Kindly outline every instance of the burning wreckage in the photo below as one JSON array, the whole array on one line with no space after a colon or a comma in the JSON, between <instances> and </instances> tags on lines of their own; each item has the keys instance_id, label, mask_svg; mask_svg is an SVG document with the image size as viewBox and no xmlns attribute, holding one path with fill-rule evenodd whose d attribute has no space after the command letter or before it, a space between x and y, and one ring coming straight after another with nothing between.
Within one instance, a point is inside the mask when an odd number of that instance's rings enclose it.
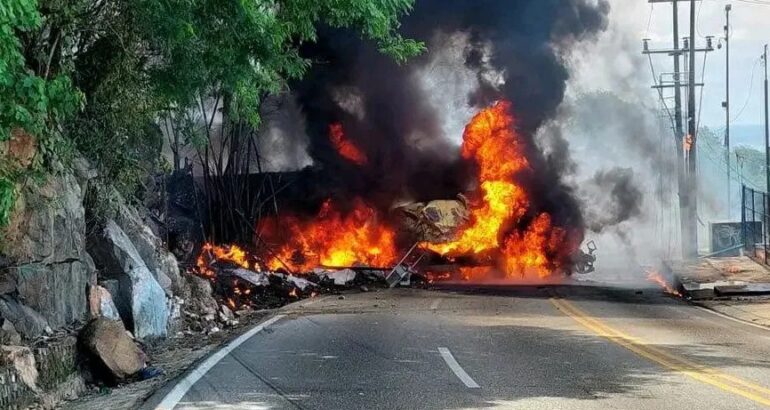
<instances>
[{"instance_id":1,"label":"burning wreckage","mask_svg":"<svg viewBox=\"0 0 770 410\"><path fill-rule=\"evenodd\" d=\"M276 305L287 299L309 297L330 289L379 282L392 286L409 283L411 278L428 283L439 281L495 281L544 280L593 271L595 244L587 243L588 253L580 249L584 233L581 224L562 223L549 212L539 208L531 188L531 175L537 171L531 162L532 143L518 134L509 101L499 101L475 115L465 129L460 152L462 160L473 167L475 179L473 192L458 195L455 200L435 200L424 203L413 202L394 206L384 211L359 198L345 201L326 199L313 216L294 214L262 218L255 232L256 241L249 251L237 245L204 244L192 272L212 281L217 294L232 308ZM346 135L341 124L332 124L329 128L329 141L341 158L355 166L364 166L369 159Z\"/></svg>"}]
</instances>

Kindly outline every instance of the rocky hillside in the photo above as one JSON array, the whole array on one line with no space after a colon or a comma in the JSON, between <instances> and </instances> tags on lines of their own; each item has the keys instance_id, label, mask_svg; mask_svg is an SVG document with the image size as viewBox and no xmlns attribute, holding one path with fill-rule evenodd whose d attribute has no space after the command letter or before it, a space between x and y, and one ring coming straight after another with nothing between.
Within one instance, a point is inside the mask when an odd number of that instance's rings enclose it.
<instances>
[{"instance_id":1,"label":"rocky hillside","mask_svg":"<svg viewBox=\"0 0 770 410\"><path fill-rule=\"evenodd\" d=\"M9 225L4 229L0 261L0 315L4 322L2 333L18 333L22 341L30 342L63 329L78 327L101 312L96 310L102 299L111 299L123 323L140 341L165 337L173 323L172 313L178 310L174 302L185 293L176 259L165 247L151 227L144 222L139 211L118 197L108 217L86 221L86 215L93 215L84 203L87 191L92 188L96 174L84 160L78 160L70 167L48 177L43 182L31 181L23 187L12 212Z\"/></svg>"}]
</instances>

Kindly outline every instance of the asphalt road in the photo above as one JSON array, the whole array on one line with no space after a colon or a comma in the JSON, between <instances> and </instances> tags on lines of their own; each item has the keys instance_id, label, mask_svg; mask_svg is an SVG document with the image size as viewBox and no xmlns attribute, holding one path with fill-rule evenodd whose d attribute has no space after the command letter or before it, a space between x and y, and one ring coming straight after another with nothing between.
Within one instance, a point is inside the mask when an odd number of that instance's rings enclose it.
<instances>
[{"instance_id":1,"label":"asphalt road","mask_svg":"<svg viewBox=\"0 0 770 410\"><path fill-rule=\"evenodd\" d=\"M472 408L571 409L593 408L643 409L745 409L770 407L770 331L723 318L662 294L657 288L643 287L572 286L542 287L461 287L430 291L405 289L347 295L343 301L333 296L313 299L283 309L279 318L232 350L219 353L223 358L204 373L199 371L158 392L147 404L146 408L206 409L460 409Z\"/></svg>"}]
</instances>

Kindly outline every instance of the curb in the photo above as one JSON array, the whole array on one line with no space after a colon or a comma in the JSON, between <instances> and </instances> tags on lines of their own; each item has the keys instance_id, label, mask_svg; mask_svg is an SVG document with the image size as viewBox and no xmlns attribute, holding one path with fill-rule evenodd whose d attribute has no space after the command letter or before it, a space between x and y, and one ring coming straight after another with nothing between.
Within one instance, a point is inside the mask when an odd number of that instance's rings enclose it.
<instances>
[{"instance_id":1,"label":"curb","mask_svg":"<svg viewBox=\"0 0 770 410\"><path fill-rule=\"evenodd\" d=\"M770 326L755 323L742 319L720 312L709 307L693 301L688 302L694 307L711 314L722 317L722 318L736 322L753 327L763 330L770 331Z\"/></svg>"}]
</instances>

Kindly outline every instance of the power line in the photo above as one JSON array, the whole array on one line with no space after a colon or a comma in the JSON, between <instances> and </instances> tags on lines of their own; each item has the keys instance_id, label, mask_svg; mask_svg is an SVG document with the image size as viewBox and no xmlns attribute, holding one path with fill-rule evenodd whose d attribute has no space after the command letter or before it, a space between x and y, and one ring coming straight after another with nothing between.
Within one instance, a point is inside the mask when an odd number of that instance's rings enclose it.
<instances>
[{"instance_id":1,"label":"power line","mask_svg":"<svg viewBox=\"0 0 770 410\"><path fill-rule=\"evenodd\" d=\"M654 3L650 3L650 11L649 13L647 27L645 33L645 38L648 37L652 19L654 7Z\"/></svg>"},{"instance_id":2,"label":"power line","mask_svg":"<svg viewBox=\"0 0 770 410\"><path fill-rule=\"evenodd\" d=\"M698 104L698 116L696 124L696 130L700 130L700 126L701 114L703 110L702 107L703 96L705 92L705 85L704 78L705 80L706 62L708 53L704 53L703 63L702 64L702 68L701 83L704 84L701 88L700 92L700 96Z\"/></svg>"},{"instance_id":3,"label":"power line","mask_svg":"<svg viewBox=\"0 0 770 410\"><path fill-rule=\"evenodd\" d=\"M744 103L742 107L737 115L733 117L730 123L732 124L734 122L739 118L746 108L750 100L753 93L754 78L756 70L757 65L761 58L757 58L754 63L751 76L750 83L749 92Z\"/></svg>"},{"instance_id":4,"label":"power line","mask_svg":"<svg viewBox=\"0 0 770 410\"><path fill-rule=\"evenodd\" d=\"M662 88L657 88L658 84L657 77L651 57L651 54L646 54L648 55L649 63L654 83L658 92L659 98L661 102L672 125L672 128L675 129L674 119L672 114L665 101L663 94Z\"/></svg>"},{"instance_id":5,"label":"power line","mask_svg":"<svg viewBox=\"0 0 770 410\"><path fill-rule=\"evenodd\" d=\"M744 3L757 5L770 6L770 1L756 0L734 0L736 1Z\"/></svg>"},{"instance_id":6,"label":"power line","mask_svg":"<svg viewBox=\"0 0 770 410\"><path fill-rule=\"evenodd\" d=\"M763 190L748 179L745 174L741 172L737 169L731 166L730 169L735 172L738 177L737 178L731 174L731 180L740 184L746 185L751 187L757 190ZM701 152L707 156L711 161L715 165L719 167L719 171L726 171L725 162L719 159L717 154L711 151L711 155L708 151ZM717 155L716 159L713 155Z\"/></svg>"},{"instance_id":7,"label":"power line","mask_svg":"<svg viewBox=\"0 0 770 410\"><path fill-rule=\"evenodd\" d=\"M753 5L770 6L770 1L766 0L733 0L731 1L735 1L747 4ZM723 0L707 0L713 2L719 1L724 2Z\"/></svg>"},{"instance_id":8,"label":"power line","mask_svg":"<svg viewBox=\"0 0 770 410\"><path fill-rule=\"evenodd\" d=\"M724 159L719 155L720 153L716 151L718 149L712 145L708 139L704 139L705 145L702 145L708 149L708 151L702 151L708 158L712 160L714 164L720 167L720 171L727 171L727 165ZM755 189L760 190L760 188L745 177L745 174L740 170L731 165L729 168L737 174L741 178L737 179L731 176L731 179L736 182L748 185ZM755 161L750 161L749 158L744 157L742 161L752 163L756 165L764 166L764 163L760 163ZM711 154L715 155L716 157L712 156Z\"/></svg>"},{"instance_id":9,"label":"power line","mask_svg":"<svg viewBox=\"0 0 770 410\"><path fill-rule=\"evenodd\" d=\"M697 21L696 28L698 36L702 38L707 38L701 33L700 26L700 16L703 4L703 2L700 2L698 8L696 20Z\"/></svg>"}]
</instances>

